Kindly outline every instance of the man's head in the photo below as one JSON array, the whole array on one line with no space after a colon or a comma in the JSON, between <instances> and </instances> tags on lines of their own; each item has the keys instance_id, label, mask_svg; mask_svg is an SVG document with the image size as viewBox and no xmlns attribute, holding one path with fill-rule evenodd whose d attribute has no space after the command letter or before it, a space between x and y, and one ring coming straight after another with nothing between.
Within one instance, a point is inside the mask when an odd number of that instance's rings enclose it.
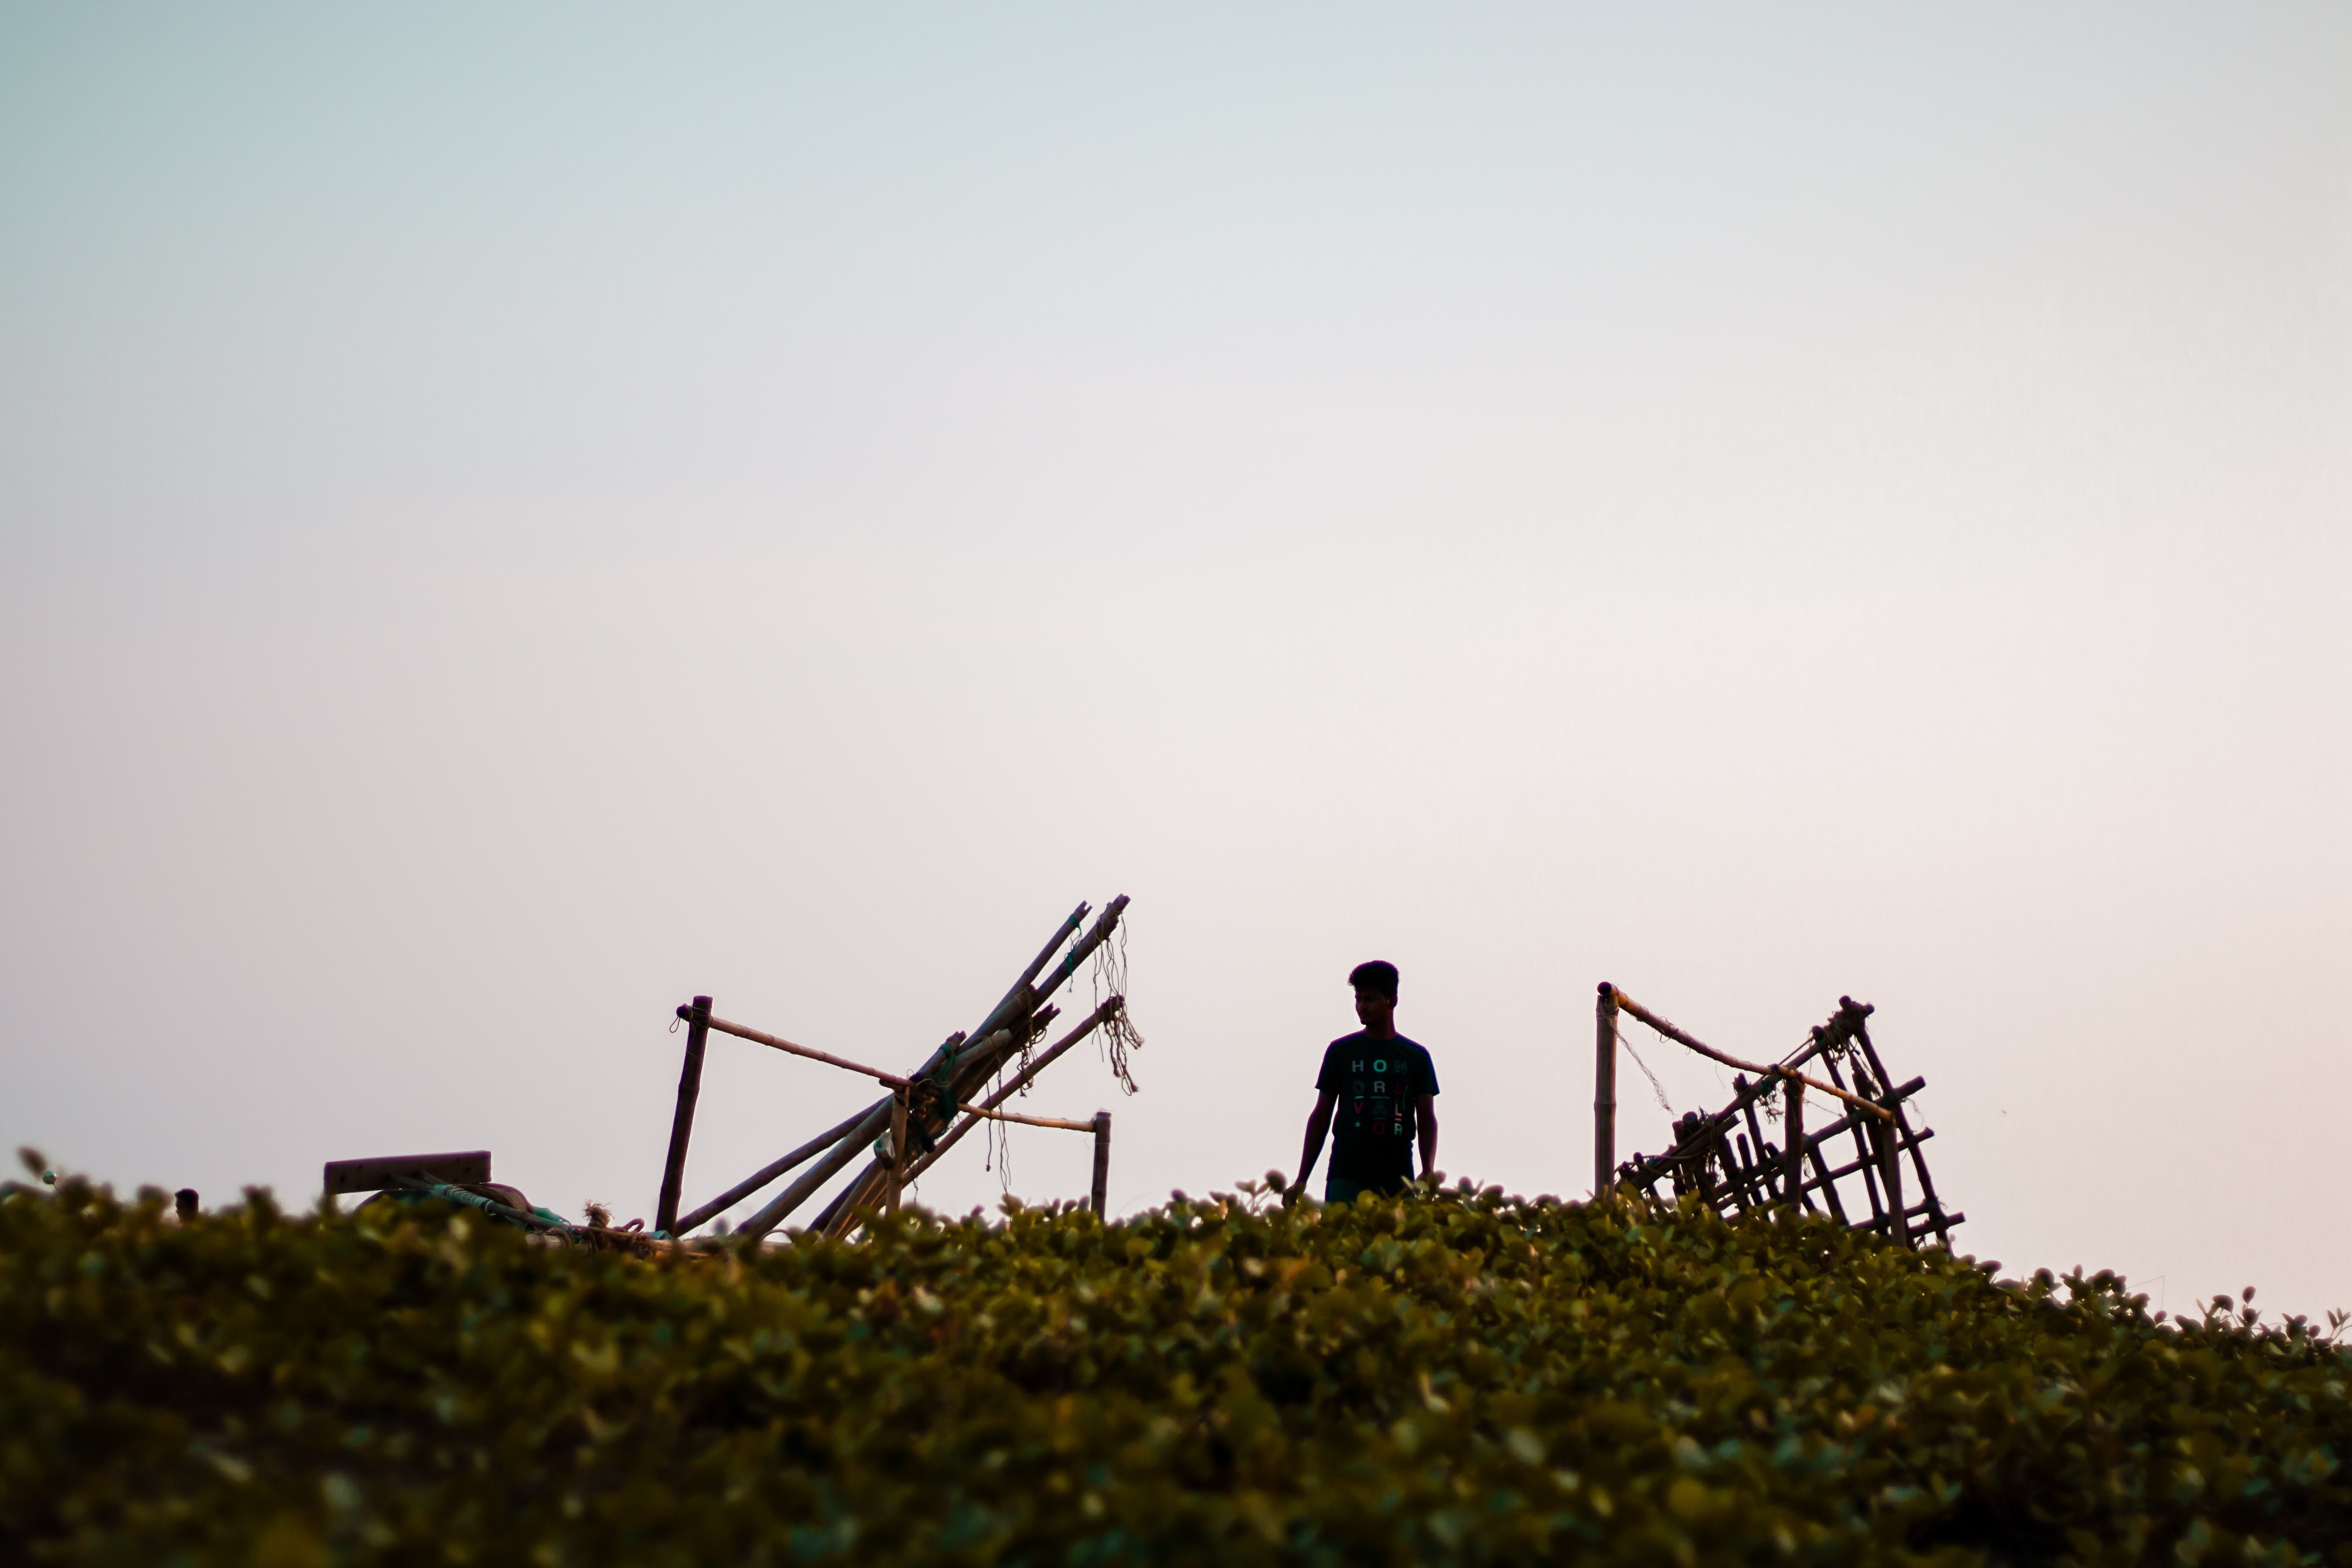
<instances>
[{"instance_id":1,"label":"man's head","mask_svg":"<svg viewBox=\"0 0 2352 1568\"><path fill-rule=\"evenodd\" d=\"M1349 982L1355 992L1357 1013L1360 1023L1368 1029L1388 1026L1392 1019L1398 992L1398 972L1394 964L1382 961L1370 961L1357 966L1349 974Z\"/></svg>"}]
</instances>

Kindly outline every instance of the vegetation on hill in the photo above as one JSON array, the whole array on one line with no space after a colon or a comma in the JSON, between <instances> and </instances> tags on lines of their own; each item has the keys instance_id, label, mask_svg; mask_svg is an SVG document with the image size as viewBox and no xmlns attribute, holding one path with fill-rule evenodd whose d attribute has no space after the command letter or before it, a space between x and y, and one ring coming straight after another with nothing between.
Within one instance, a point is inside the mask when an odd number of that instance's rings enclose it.
<instances>
[{"instance_id":1,"label":"vegetation on hill","mask_svg":"<svg viewBox=\"0 0 2352 1568\"><path fill-rule=\"evenodd\" d=\"M0 1560L121 1564L510 1564L1307 1563L1868 1563L1990 1552L1997 1561L2352 1563L2352 1358L2298 1321L2268 1328L2234 1304L2163 1325L2110 1274L2006 1282L1964 1257L1900 1252L1821 1221L1721 1220L1700 1209L1521 1201L1470 1189L1328 1209L1244 1186L1105 1226L1083 1210L1009 1208L1000 1222L902 1214L859 1244L812 1241L648 1261L549 1245L436 1204L294 1218L257 1191L240 1206L178 1225L157 1193L130 1203L72 1182L0 1194Z\"/></svg>"}]
</instances>

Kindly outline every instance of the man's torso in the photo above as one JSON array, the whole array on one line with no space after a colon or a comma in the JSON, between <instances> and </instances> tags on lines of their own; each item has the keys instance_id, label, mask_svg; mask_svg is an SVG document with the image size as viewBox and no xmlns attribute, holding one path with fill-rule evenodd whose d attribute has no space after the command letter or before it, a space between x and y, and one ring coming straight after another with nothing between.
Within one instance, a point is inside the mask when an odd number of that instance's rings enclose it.
<instances>
[{"instance_id":1,"label":"man's torso","mask_svg":"<svg viewBox=\"0 0 2352 1568\"><path fill-rule=\"evenodd\" d=\"M1419 1044L1401 1035L1375 1041L1360 1032L1332 1042L1327 1049L1317 1088L1335 1097L1331 1176L1360 1182L1384 1182L1412 1174L1419 1097L1436 1093L1436 1079L1429 1053Z\"/></svg>"}]
</instances>

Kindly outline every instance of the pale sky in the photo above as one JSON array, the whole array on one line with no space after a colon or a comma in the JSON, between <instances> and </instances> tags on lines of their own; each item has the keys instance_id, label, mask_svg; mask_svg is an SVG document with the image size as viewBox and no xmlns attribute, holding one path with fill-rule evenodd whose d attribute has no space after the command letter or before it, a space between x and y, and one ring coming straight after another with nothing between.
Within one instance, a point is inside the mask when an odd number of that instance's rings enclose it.
<instances>
[{"instance_id":1,"label":"pale sky","mask_svg":"<svg viewBox=\"0 0 2352 1568\"><path fill-rule=\"evenodd\" d=\"M2339 1191L2352 856L2352 12L2339 5L1611 7L156 7L0 6L0 1136L110 1182L314 1198L324 1159L479 1146L538 1203L651 1214L678 1065L677 1002L901 1070L982 1013L1071 906L1128 893L1140 1097L1121 1100L1090 1049L1046 1076L1032 1113L1116 1112L1115 1207L1293 1166L1322 1044L1352 1027L1345 973L1375 955L1402 968L1401 1022L1439 1064L1443 1168L1533 1194L1590 1185L1592 988L1605 978L1727 1050L1777 1056L1853 994L1897 1073L1927 1076L1931 1165L1970 1251L2011 1268L2116 1268L2172 1310L2250 1283L2283 1310L2352 1307ZM717 1038L686 1191L696 1203L846 1112L856 1080ZM1031 1200L1084 1193L1085 1140L1018 1129L1010 1183ZM1716 1069L1631 1030L1677 1112L1725 1098ZM999 1193L973 1139L919 1195L961 1210ZM1656 1150L1669 1117L1628 1062L1619 1148Z\"/></svg>"}]
</instances>

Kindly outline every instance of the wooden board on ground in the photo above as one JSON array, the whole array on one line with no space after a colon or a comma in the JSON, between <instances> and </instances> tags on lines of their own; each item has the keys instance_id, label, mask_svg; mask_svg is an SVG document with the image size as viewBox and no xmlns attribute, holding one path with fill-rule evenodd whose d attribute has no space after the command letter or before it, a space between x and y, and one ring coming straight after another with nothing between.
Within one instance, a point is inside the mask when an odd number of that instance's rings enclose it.
<instances>
[{"instance_id":1,"label":"wooden board on ground","mask_svg":"<svg viewBox=\"0 0 2352 1568\"><path fill-rule=\"evenodd\" d=\"M401 1184L403 1179L432 1181L450 1184L485 1184L490 1180L491 1155L489 1151L465 1152L393 1156L329 1162L324 1164L324 1190L331 1194L381 1191Z\"/></svg>"}]
</instances>

